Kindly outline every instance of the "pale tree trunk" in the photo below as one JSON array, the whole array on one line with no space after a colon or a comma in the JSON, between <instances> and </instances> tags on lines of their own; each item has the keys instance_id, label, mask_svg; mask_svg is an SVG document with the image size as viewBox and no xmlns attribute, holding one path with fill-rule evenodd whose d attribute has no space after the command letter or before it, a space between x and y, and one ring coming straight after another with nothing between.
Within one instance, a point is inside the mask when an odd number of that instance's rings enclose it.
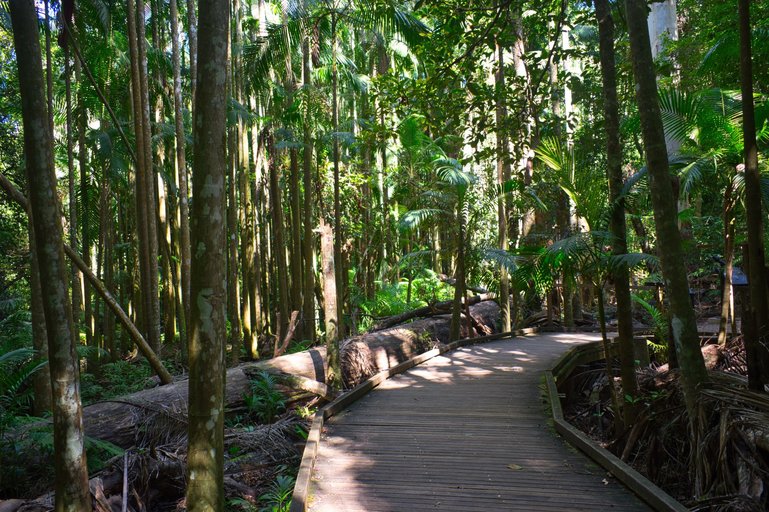
<instances>
[{"instance_id":1,"label":"pale tree trunk","mask_svg":"<svg viewBox=\"0 0 769 512\"><path fill-rule=\"evenodd\" d=\"M35 246L38 268L32 270L39 273L48 341L48 353L53 402L55 484L56 512L79 512L91 510L91 503L84 443L81 406L79 392L79 367L75 347L75 336L67 282L67 270L63 250L63 233L56 189L57 181L53 165L53 149L47 111L39 36L38 20L34 3L30 1L13 1L9 6L12 25L21 94L27 179L30 192L30 209L34 226Z\"/></svg>"},{"instance_id":2,"label":"pale tree trunk","mask_svg":"<svg viewBox=\"0 0 769 512\"><path fill-rule=\"evenodd\" d=\"M314 343L315 339L315 313L314 296L315 278L313 258L314 252L314 241L313 230L314 226L313 203L312 162L313 151L310 121L310 89L312 85L311 78L310 57L310 34L306 33L303 37L302 51L303 63L303 80L305 92L305 108L303 120L303 183L304 193L303 200L304 214L303 221L304 249L303 254L304 258L303 267L303 306L304 338Z\"/></svg>"},{"instance_id":3,"label":"pale tree trunk","mask_svg":"<svg viewBox=\"0 0 769 512\"><path fill-rule=\"evenodd\" d=\"M301 199L299 189L299 159L297 147L290 147L289 152L290 167L289 172L289 186L291 243L290 244L290 288L291 299L290 311L302 309L302 276L303 278L301 231L300 211ZM286 104L289 108L293 102L296 91L296 80L293 70L291 42L288 31L288 0L281 0L281 11L286 49L286 78L285 82L286 94ZM301 340L301 328L296 333ZM287 325L287 319L283 319L283 324Z\"/></svg>"},{"instance_id":4,"label":"pale tree trunk","mask_svg":"<svg viewBox=\"0 0 769 512\"><path fill-rule=\"evenodd\" d=\"M496 44L497 56L496 90L497 96L496 100L497 174L497 183L500 189L497 202L498 212L498 234L499 248L505 252L508 248L508 238L506 200L506 196L503 192L505 183L510 179L509 151L506 125L507 109L505 100L506 88L505 90L504 50L497 40ZM501 332L507 332L511 330L511 322L509 282L509 276L506 268L500 267L500 298L499 298L501 321Z\"/></svg>"},{"instance_id":5,"label":"pale tree trunk","mask_svg":"<svg viewBox=\"0 0 769 512\"><path fill-rule=\"evenodd\" d=\"M551 101L553 113L555 120L554 133L559 142L563 135L564 117L564 97L563 92L559 86L559 70L555 58L550 58ZM561 273L562 285L562 296L561 311L563 318L563 326L568 329L574 328L573 305L573 297L574 289L570 269L564 268ZM556 221L558 228L558 239L568 238L571 234L571 207L568 195L559 188L556 192L557 200ZM557 50L557 33L550 49L554 54ZM551 22L550 26L555 29L555 23Z\"/></svg>"},{"instance_id":6,"label":"pale tree trunk","mask_svg":"<svg viewBox=\"0 0 769 512\"><path fill-rule=\"evenodd\" d=\"M176 141L176 164L178 181L179 229L179 235L182 299L184 320L182 325L183 333L187 332L186 324L189 318L190 306L190 277L191 253L189 219L189 197L186 158L185 135L183 123L183 104L181 82L181 72L177 0L170 0L171 35L172 45L173 81L174 114ZM182 339L182 344L186 346L186 340ZM189 0L188 5L192 4L193 0Z\"/></svg>"},{"instance_id":7,"label":"pale tree trunk","mask_svg":"<svg viewBox=\"0 0 769 512\"><path fill-rule=\"evenodd\" d=\"M605 130L607 138L607 173L609 185L609 201L611 206L610 229L612 236L612 255L617 256L626 254L627 248L624 201L620 199L624 183L622 172L622 148L620 138L620 120L617 88L614 43L614 25L608 0L594 0L599 29L600 55L603 84ZM633 342L632 304L629 285L629 268L625 265L614 265L613 278L615 289L620 347L620 359L623 396L635 398L638 393ZM635 401L623 401L622 413L625 427L630 427L635 423L636 413ZM603 290L598 288L599 300L603 301Z\"/></svg>"},{"instance_id":8,"label":"pale tree trunk","mask_svg":"<svg viewBox=\"0 0 769 512\"><path fill-rule=\"evenodd\" d=\"M339 355L339 336L337 312L337 296L334 255L334 236L332 229L320 215L320 229L324 306L324 314L326 334L327 361L326 384L333 389L337 389L341 387L342 378Z\"/></svg>"},{"instance_id":9,"label":"pale tree trunk","mask_svg":"<svg viewBox=\"0 0 769 512\"><path fill-rule=\"evenodd\" d=\"M189 512L224 511L223 452L225 364L226 242L226 201L225 178L226 174L227 50L229 34L229 3L224 0L211 0L201 3L198 88L196 92L193 131L194 143L193 188L196 192L191 219L192 244L196 249L192 260L190 333L189 338L189 412L186 503Z\"/></svg>"},{"instance_id":10,"label":"pale tree trunk","mask_svg":"<svg viewBox=\"0 0 769 512\"><path fill-rule=\"evenodd\" d=\"M188 29L189 65L192 109L194 112L194 102L196 97L197 79L198 45L197 24L197 0L186 0Z\"/></svg>"},{"instance_id":11,"label":"pale tree trunk","mask_svg":"<svg viewBox=\"0 0 769 512\"><path fill-rule=\"evenodd\" d=\"M148 310L146 314L148 321L148 341L155 352L160 354L160 316L158 250L156 174L154 168L152 149L152 136L150 126L150 105L146 31L144 14L145 10L145 0L137 0L137 26L139 69L141 92L141 108L145 165L145 182L147 229L147 245L149 263L148 282L149 288L143 291L149 296L146 300Z\"/></svg>"},{"instance_id":12,"label":"pale tree trunk","mask_svg":"<svg viewBox=\"0 0 769 512\"><path fill-rule=\"evenodd\" d=\"M525 120L520 130L518 146L516 154L519 158L517 170L522 173L522 180L527 187L531 185L532 173L531 146L531 139L534 123L530 114L530 107L526 106L521 110L521 118ZM517 15L512 21L515 38L512 47L512 57L517 81L522 82L525 96L530 87L530 81L525 62L525 46L524 35L520 15ZM515 242L516 248L526 240L535 225L535 214L533 208L527 208L520 217L518 232L518 237Z\"/></svg>"},{"instance_id":13,"label":"pale tree trunk","mask_svg":"<svg viewBox=\"0 0 769 512\"><path fill-rule=\"evenodd\" d=\"M73 151L74 145L72 115L72 99L71 76L72 72L69 55L69 44L64 47L65 61L66 119L67 161L68 176L69 220L69 238L70 246L77 252L78 244L77 202L75 186L74 155ZM77 317L81 304L81 275L74 265L71 265L71 290L73 311Z\"/></svg>"},{"instance_id":14,"label":"pale tree trunk","mask_svg":"<svg viewBox=\"0 0 769 512\"><path fill-rule=\"evenodd\" d=\"M85 133L87 124L86 119L87 112L83 99L79 94L78 101L77 124L78 135L77 139L80 186L80 198L83 215L80 221L82 256L89 265L91 264L91 241L88 214L91 209L88 190L88 158L85 140ZM83 279L82 284L82 300L84 316L83 323L86 333L86 345L93 348L93 320L91 294L90 285ZM81 83L80 62L75 60L75 74L77 83Z\"/></svg>"},{"instance_id":15,"label":"pale tree trunk","mask_svg":"<svg viewBox=\"0 0 769 512\"><path fill-rule=\"evenodd\" d=\"M227 160L228 167L227 186L227 243L228 247L227 258L227 319L230 325L230 341L232 349L231 358L233 362L238 360L241 346L248 357L258 357L258 348L251 346L250 331L250 315L247 315L249 339L245 340L242 336L241 310L239 273L238 234L238 224L239 212L237 198L238 182L237 178L239 161L238 156L238 146L237 125L232 123L227 130L228 155ZM247 291L249 284L246 265L243 265L243 283L246 288L244 310L249 307ZM232 74L235 67L234 58L228 79L228 89L231 97L233 96L234 84ZM229 39L228 54L232 59L232 38ZM245 231L245 224L241 227Z\"/></svg>"},{"instance_id":16,"label":"pale tree trunk","mask_svg":"<svg viewBox=\"0 0 769 512\"><path fill-rule=\"evenodd\" d=\"M722 346L726 344L727 336L727 327L729 320L729 315L732 310L733 290L732 286L734 255L735 249L735 223L734 210L735 202L733 181L730 179L725 191L723 206L724 240L724 284L722 294L721 314L719 323L718 344ZM732 336L736 336L736 331L732 330Z\"/></svg>"},{"instance_id":17,"label":"pale tree trunk","mask_svg":"<svg viewBox=\"0 0 769 512\"><path fill-rule=\"evenodd\" d=\"M281 195L281 191L279 186L277 153L274 144L273 134L270 132L267 136L267 148L270 185L270 198L272 214L273 244L274 242L273 253L278 276L277 286L278 296L278 308L279 318L276 324L275 332L285 333L287 328L289 316L289 298L288 281L284 235L284 224Z\"/></svg>"},{"instance_id":18,"label":"pale tree trunk","mask_svg":"<svg viewBox=\"0 0 769 512\"><path fill-rule=\"evenodd\" d=\"M343 275L344 263L342 259L342 227L340 195L340 152L338 136L338 120L339 116L337 48L337 19L333 12L331 21L332 39L332 95L333 165L334 228L334 259L336 271L337 317L340 323L337 327L340 335L344 335L344 301L346 282L346 275Z\"/></svg>"},{"instance_id":19,"label":"pale tree trunk","mask_svg":"<svg viewBox=\"0 0 769 512\"><path fill-rule=\"evenodd\" d=\"M146 49L142 50L145 36L143 16L137 16L137 10L142 13L144 4L142 0L136 6L132 0L128 0L128 20L129 46L131 65L131 81L137 154L136 171L136 218L140 260L139 271L141 278L141 309L142 325L152 351L159 352L159 318L157 248L157 230L155 222L153 173L152 168L151 137L149 131L149 98L147 94L146 67Z\"/></svg>"},{"instance_id":20,"label":"pale tree trunk","mask_svg":"<svg viewBox=\"0 0 769 512\"><path fill-rule=\"evenodd\" d=\"M682 375L684 396L690 419L694 420L698 406L699 386L709 380L700 347L694 310L688 292L689 288L680 234L677 224L677 206L674 197L665 144L665 139L658 99L658 95L646 21L647 5L644 0L626 0L626 8L637 100L640 115L661 266L670 306L671 330Z\"/></svg>"},{"instance_id":21,"label":"pale tree trunk","mask_svg":"<svg viewBox=\"0 0 769 512\"><path fill-rule=\"evenodd\" d=\"M745 343L748 366L749 388L762 391L769 380L769 354L765 341L769 336L769 300L767 296L766 264L763 237L763 221L760 177L756 136L753 91L750 9L750 0L738 0L740 19L740 69L742 100L744 151L745 167L745 203L748 237L750 309L750 315L753 325L749 330L754 336L746 336Z\"/></svg>"},{"instance_id":22,"label":"pale tree trunk","mask_svg":"<svg viewBox=\"0 0 769 512\"><path fill-rule=\"evenodd\" d=\"M462 202L458 200L456 208L456 217L455 221L458 226L457 235L457 258L455 278L454 295L450 328L450 341L455 341L461 338L461 320L462 300L465 294L466 282L465 255L465 226L464 217L462 209Z\"/></svg>"},{"instance_id":23,"label":"pale tree trunk","mask_svg":"<svg viewBox=\"0 0 769 512\"><path fill-rule=\"evenodd\" d=\"M238 253L238 223L239 213L237 197L238 183L236 176L240 174L242 180L247 180L247 176L240 168L240 157L238 129L241 123L232 123L227 130L228 158L227 199L228 203L227 214L227 304L226 313L230 327L231 361L238 362L242 347L247 357L258 357L258 347L252 346L250 314L246 314L248 338L243 338L243 313L251 310L248 292L250 284L250 268ZM232 5L231 33L228 42L228 54L231 60L227 85L230 97L235 99L237 86L236 73L240 72L239 66L240 60L239 54L233 57L233 46L239 44L240 30L236 28L240 21L240 1L235 0ZM241 291L238 272L241 267L243 271L244 301L241 312ZM242 233L246 233L246 225L244 222L241 226Z\"/></svg>"}]
</instances>

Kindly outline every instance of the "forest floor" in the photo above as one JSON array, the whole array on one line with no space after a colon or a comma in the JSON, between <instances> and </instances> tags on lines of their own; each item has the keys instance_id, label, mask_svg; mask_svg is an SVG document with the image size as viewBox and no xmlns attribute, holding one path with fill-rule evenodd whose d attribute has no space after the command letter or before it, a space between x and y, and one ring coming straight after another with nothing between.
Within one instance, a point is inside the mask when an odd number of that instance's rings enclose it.
<instances>
[{"instance_id":1,"label":"forest floor","mask_svg":"<svg viewBox=\"0 0 769 512\"><path fill-rule=\"evenodd\" d=\"M720 512L756 512L769 510L769 398L766 393L757 393L747 389L745 351L741 336L731 337L724 346L717 346L714 339L703 338L703 351L712 381L702 392L698 417L691 428L681 392L679 372L669 370L667 365L651 365L638 371L640 411L637 422L630 431L616 428L609 383L604 361L578 367L560 389L565 392L564 411L568 420L692 510ZM619 393L619 379L615 377L612 384ZM614 361L616 376L619 362Z\"/></svg>"}]
</instances>

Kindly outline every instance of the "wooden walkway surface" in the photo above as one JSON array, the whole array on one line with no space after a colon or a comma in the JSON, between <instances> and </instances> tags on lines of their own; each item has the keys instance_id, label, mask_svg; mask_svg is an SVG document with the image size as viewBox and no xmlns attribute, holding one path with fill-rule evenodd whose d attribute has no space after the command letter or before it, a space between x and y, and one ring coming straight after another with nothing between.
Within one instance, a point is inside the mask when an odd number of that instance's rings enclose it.
<instances>
[{"instance_id":1,"label":"wooden walkway surface","mask_svg":"<svg viewBox=\"0 0 769 512\"><path fill-rule=\"evenodd\" d=\"M637 497L558 437L549 425L542 387L542 372L573 344L596 340L596 336L581 334L551 334L503 340L464 348L433 359L387 381L326 424L311 482L309 508L313 512L396 511L406 512L426 510L468 511L649 511Z\"/></svg>"}]
</instances>

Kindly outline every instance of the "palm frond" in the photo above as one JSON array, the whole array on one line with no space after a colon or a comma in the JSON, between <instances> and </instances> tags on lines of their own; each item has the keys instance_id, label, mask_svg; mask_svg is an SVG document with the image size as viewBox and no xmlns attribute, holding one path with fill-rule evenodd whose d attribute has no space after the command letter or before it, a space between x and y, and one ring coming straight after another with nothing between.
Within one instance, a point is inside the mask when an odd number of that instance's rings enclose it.
<instances>
[{"instance_id":1,"label":"palm frond","mask_svg":"<svg viewBox=\"0 0 769 512\"><path fill-rule=\"evenodd\" d=\"M509 272L515 272L521 259L521 257L503 249L495 248L483 248L481 251L481 258L486 261L493 263Z\"/></svg>"},{"instance_id":2,"label":"palm frond","mask_svg":"<svg viewBox=\"0 0 769 512\"><path fill-rule=\"evenodd\" d=\"M423 208L409 211L400 219L399 228L405 231L413 230L427 220L441 214L445 214L445 211L437 208Z\"/></svg>"}]
</instances>

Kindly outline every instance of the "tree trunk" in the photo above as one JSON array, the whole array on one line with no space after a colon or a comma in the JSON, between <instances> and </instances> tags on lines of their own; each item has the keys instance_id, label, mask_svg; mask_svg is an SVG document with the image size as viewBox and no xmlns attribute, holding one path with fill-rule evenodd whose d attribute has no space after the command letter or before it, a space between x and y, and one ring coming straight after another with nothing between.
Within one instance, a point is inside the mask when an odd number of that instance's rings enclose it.
<instances>
[{"instance_id":1,"label":"tree trunk","mask_svg":"<svg viewBox=\"0 0 769 512\"><path fill-rule=\"evenodd\" d=\"M212 0L201 4L201 13L198 86L195 100L193 189L197 191L191 218L192 243L196 250L192 262L191 296L192 296L189 344L189 412L186 503L189 512L224 510L223 462L224 392L226 375L224 342L226 333L225 325L226 203L225 177L226 173L227 53L229 33L229 3L225 0Z\"/></svg>"},{"instance_id":2,"label":"tree trunk","mask_svg":"<svg viewBox=\"0 0 769 512\"><path fill-rule=\"evenodd\" d=\"M338 133L339 103L338 99L337 40L337 23L336 14L332 12L332 103L333 175L334 219L333 229L334 233L334 261L337 272L335 272L336 279L337 305L337 318L340 323L337 325L340 335L344 335L344 300L347 277L342 271L344 267L342 248L342 227L340 195L340 182L339 167L340 153Z\"/></svg>"},{"instance_id":3,"label":"tree trunk","mask_svg":"<svg viewBox=\"0 0 769 512\"><path fill-rule=\"evenodd\" d=\"M197 85L198 40L197 29L197 0L186 0L187 13L188 31L189 68L190 76L190 80L192 111L194 111Z\"/></svg>"},{"instance_id":4,"label":"tree trunk","mask_svg":"<svg viewBox=\"0 0 769 512\"><path fill-rule=\"evenodd\" d=\"M33 341L33 345L37 358L44 359L48 357L48 341L45 320L44 302L41 285L37 252L35 245L34 227L30 210L28 209L29 220L28 225L31 257L30 264L30 302ZM33 414L39 417L52 410L52 403L50 369L48 364L33 375L34 398L33 403Z\"/></svg>"},{"instance_id":5,"label":"tree trunk","mask_svg":"<svg viewBox=\"0 0 769 512\"><path fill-rule=\"evenodd\" d=\"M510 178L509 151L506 122L507 112L505 97L506 91L505 87L504 50L497 40L496 44L497 54L496 92L497 96L496 100L497 174L497 183L499 187L497 203L498 211L498 236L499 248L505 252L508 248L508 236L506 203L508 199L504 193L504 185ZM501 332L507 332L511 330L511 323L509 277L507 269L501 266L499 288L500 296L499 301L501 313Z\"/></svg>"},{"instance_id":6,"label":"tree trunk","mask_svg":"<svg viewBox=\"0 0 769 512\"><path fill-rule=\"evenodd\" d=\"M181 73L177 0L170 0L170 7L173 73L174 116L176 143L176 163L178 179L179 229L179 236L181 275L182 301L184 312L185 324L188 320L190 311L190 277L191 253L189 219L189 197L186 158L186 138L183 123L183 104L181 82ZM194 31L190 30L190 45L192 46L192 35ZM186 340L182 340L182 344L186 346ZM192 4L192 0L188 0L188 5ZM193 73L195 69L191 68L189 72ZM189 332L184 325L184 332Z\"/></svg>"},{"instance_id":7,"label":"tree trunk","mask_svg":"<svg viewBox=\"0 0 769 512\"><path fill-rule=\"evenodd\" d=\"M727 329L732 302L733 294L732 282L735 245L735 227L734 208L735 204L734 195L734 184L730 177L724 196L723 211L724 233L724 278L722 294L721 312L719 324L718 340L718 344L722 346L726 344L727 336ZM736 332L733 330L731 334L735 336Z\"/></svg>"},{"instance_id":8,"label":"tree trunk","mask_svg":"<svg viewBox=\"0 0 769 512\"><path fill-rule=\"evenodd\" d=\"M81 92L78 96L77 129L78 135L77 139L80 187L80 199L83 215L80 220L81 240L82 248L81 253L86 262L91 263L91 243L89 219L89 213L91 209L88 187L88 158L85 140L85 133L87 125L86 119L87 115L85 103ZM83 323L86 333L86 345L93 348L93 321L91 291L87 283L83 280L82 285ZM75 74L77 83L81 83L80 72L80 62L75 61Z\"/></svg>"},{"instance_id":9,"label":"tree trunk","mask_svg":"<svg viewBox=\"0 0 769 512\"><path fill-rule=\"evenodd\" d=\"M276 332L285 333L287 328L289 316L289 301L288 278L286 259L286 248L284 238L284 222L280 187L278 177L278 165L277 152L274 144L273 133L268 133L267 140L268 163L270 180L270 198L272 214L273 239L274 243L273 252L276 264L278 277L277 283L279 320L276 326Z\"/></svg>"},{"instance_id":10,"label":"tree trunk","mask_svg":"<svg viewBox=\"0 0 769 512\"><path fill-rule=\"evenodd\" d=\"M456 206L456 222L458 226L457 239L457 253L456 276L455 290L450 329L450 341L455 341L461 338L461 318L462 300L465 294L466 281L465 274L465 226L461 199Z\"/></svg>"},{"instance_id":11,"label":"tree trunk","mask_svg":"<svg viewBox=\"0 0 769 512\"><path fill-rule=\"evenodd\" d=\"M742 100L745 171L745 203L748 237L750 306L754 323L752 331L756 337L751 339L745 338L747 358L755 357L755 364L748 364L757 370L758 374L749 371L749 388L762 391L765 384L769 383L769 352L764 342L769 335L769 301L767 297L766 265L763 238L763 225L760 178L756 137L753 91L750 9L750 0L738 0L740 20L740 69Z\"/></svg>"},{"instance_id":12,"label":"tree trunk","mask_svg":"<svg viewBox=\"0 0 769 512\"><path fill-rule=\"evenodd\" d=\"M243 292L241 296L241 308L240 317L244 346L249 357L254 358L259 358L258 336L253 321L252 308L253 290L260 285L255 279L254 272L254 216L256 215L254 206L256 199L252 194L249 173L239 170L239 161L237 157L238 146L237 141L237 127L233 126L230 130L232 140L230 146L233 172L238 174L240 198L240 207L239 212L241 231L241 240L240 264L242 271ZM232 259L233 265L236 259Z\"/></svg>"},{"instance_id":13,"label":"tree trunk","mask_svg":"<svg viewBox=\"0 0 769 512\"><path fill-rule=\"evenodd\" d=\"M326 343L328 366L326 373L326 384L333 389L341 389L341 372L339 354L339 335L337 313L337 296L334 253L334 237L331 226L326 224L322 215L320 221L320 231L323 281L324 312L326 335Z\"/></svg>"},{"instance_id":14,"label":"tree trunk","mask_svg":"<svg viewBox=\"0 0 769 512\"><path fill-rule=\"evenodd\" d=\"M78 245L77 199L75 188L74 153L73 151L74 145L72 115L72 105L71 70L69 54L69 46L67 43L64 48L65 62L66 119L67 161L68 176L69 220L69 241L72 248L77 251ZM81 276L76 267L71 265L71 283L72 305L76 319L79 313L81 304Z\"/></svg>"},{"instance_id":15,"label":"tree trunk","mask_svg":"<svg viewBox=\"0 0 769 512\"><path fill-rule=\"evenodd\" d=\"M48 341L48 353L53 402L56 512L78 512L91 510L79 391L79 366L75 348L75 336L67 282L67 269L63 252L63 234L60 209L56 192L57 180L53 166L52 134L49 127L36 9L32 1L15 1L9 7L12 25L21 94L27 181L30 191L30 200L38 268L32 270L39 273Z\"/></svg>"},{"instance_id":16,"label":"tree trunk","mask_svg":"<svg viewBox=\"0 0 769 512\"><path fill-rule=\"evenodd\" d=\"M601 67L603 79L605 129L607 138L607 174L609 185L609 201L611 206L610 229L613 241L612 254L616 257L627 253L627 247L624 202L621 197L624 184L622 173L622 148L620 138L620 121L617 91L614 43L614 25L608 0L594 0L599 29ZM626 265L615 265L612 271L616 297L622 385L624 397L631 397L631 401L625 401L622 408L625 427L631 427L635 422L636 410L634 398L637 396L638 388L635 370L635 360L633 342L632 304L629 285L629 270ZM599 301L603 302L603 291L599 288Z\"/></svg>"},{"instance_id":17,"label":"tree trunk","mask_svg":"<svg viewBox=\"0 0 769 512\"><path fill-rule=\"evenodd\" d=\"M305 93L305 108L303 120L303 181L304 195L303 199L304 213L303 223L304 227L304 249L303 310L304 338L314 344L315 338L315 317L314 294L315 278L313 256L314 258L314 238L313 231L315 222L313 212L312 158L313 154L312 138L310 122L310 89L312 85L310 63L310 33L304 35L302 48L303 64L303 78Z\"/></svg>"},{"instance_id":18,"label":"tree trunk","mask_svg":"<svg viewBox=\"0 0 769 512\"><path fill-rule=\"evenodd\" d=\"M674 197L666 150L664 133L658 101L658 95L646 21L647 5L644 0L626 0L626 8L637 100L640 114L653 208L662 272L670 305L672 333L682 375L684 395L690 418L694 420L698 404L698 387L708 379L700 347L695 315L688 293L689 289L680 233L677 224L677 207Z\"/></svg>"}]
</instances>

